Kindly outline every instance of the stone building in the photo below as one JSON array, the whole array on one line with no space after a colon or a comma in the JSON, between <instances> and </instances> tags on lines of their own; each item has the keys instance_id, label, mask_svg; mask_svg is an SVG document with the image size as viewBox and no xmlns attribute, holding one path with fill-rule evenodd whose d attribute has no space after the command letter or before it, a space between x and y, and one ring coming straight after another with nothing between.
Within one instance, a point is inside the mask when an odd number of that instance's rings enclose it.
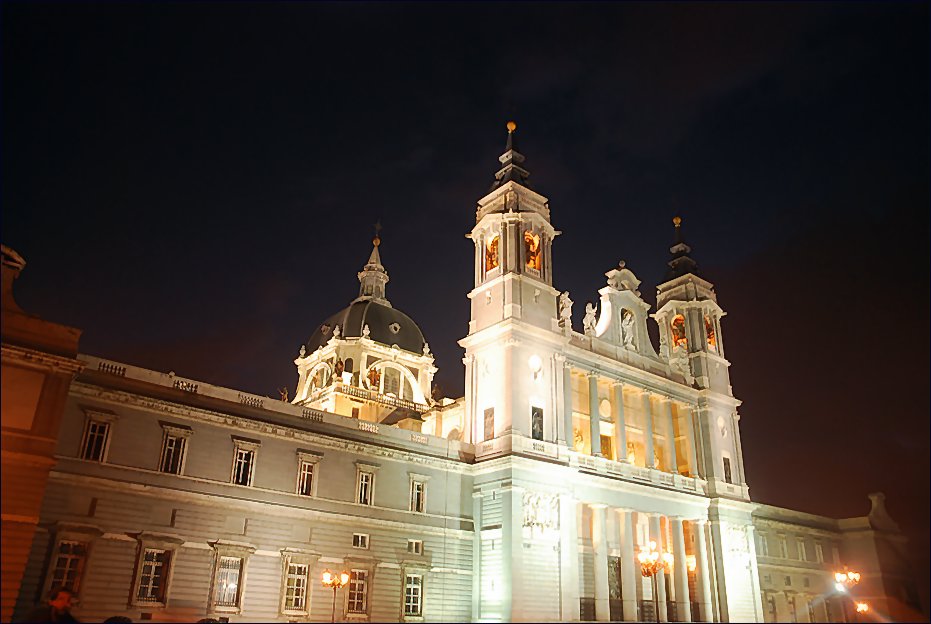
<instances>
[{"instance_id":1,"label":"stone building","mask_svg":"<svg viewBox=\"0 0 931 624\"><path fill-rule=\"evenodd\" d=\"M835 621L846 617L850 601L833 588L833 573L845 565L863 570L863 584L878 611L908 604L913 595L902 574L902 536L876 496L872 513L864 518L835 520L751 502L740 441L739 405L730 385L720 307L713 285L699 274L677 219L667 278L657 288L657 310L651 315L638 290L641 282L623 262L606 273L598 306L586 306L580 334L572 328L572 300L553 286L554 229L547 198L533 190L511 126L491 190L478 201L474 229L474 278L468 334L458 343L465 349L465 396L433 401L434 358L418 325L389 301L379 238L359 275L359 297L317 327L296 358L297 387L276 400L83 354L65 403L54 461L18 596L17 615L29 609L53 583L72 583L80 598L77 616L91 621L122 613L136 620L190 621L207 616L230 621L744 621ZM652 541L673 560L654 580L642 576L636 554ZM333 591L319 582L324 570L349 573L348 586ZM646 329L658 323L658 350Z\"/></svg>"}]
</instances>

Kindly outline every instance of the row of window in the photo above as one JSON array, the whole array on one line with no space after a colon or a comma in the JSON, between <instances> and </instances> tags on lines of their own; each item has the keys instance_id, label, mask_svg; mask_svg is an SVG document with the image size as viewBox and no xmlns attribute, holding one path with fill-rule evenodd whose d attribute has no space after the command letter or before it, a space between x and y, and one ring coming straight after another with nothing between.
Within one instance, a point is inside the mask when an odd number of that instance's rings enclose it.
<instances>
[{"instance_id":1,"label":"row of window","mask_svg":"<svg viewBox=\"0 0 931 624\"><path fill-rule=\"evenodd\" d=\"M162 422L163 438L158 466L160 472L178 475L183 474L188 442L193 430L186 426ZM254 477L258 450L261 442L232 435L234 446L233 462L230 483L243 486L252 486ZM101 462L105 461L110 440L111 426L110 422L89 417L86 424L79 457L85 460ZM315 496L321 455L307 451L298 451L298 463L295 493L304 496ZM373 505L377 465L357 462L357 474L355 502L364 505ZM426 482L429 477L422 475L411 476L409 488L409 512L424 513L426 508Z\"/></svg>"},{"instance_id":2,"label":"row of window","mask_svg":"<svg viewBox=\"0 0 931 624\"><path fill-rule=\"evenodd\" d=\"M812 561L816 563L825 563L822 542L814 542L814 560L811 559L808 547L804 538L796 538L797 560L807 562ZM778 556L770 554L769 541L765 533L761 532L758 535L758 555L765 557ZM789 559L789 550L787 537L783 535L778 535L779 552L778 557L784 559ZM839 560L839 553L836 547L832 548L833 563L837 564Z\"/></svg>"},{"instance_id":3,"label":"row of window","mask_svg":"<svg viewBox=\"0 0 931 624\"><path fill-rule=\"evenodd\" d=\"M133 603L142 606L166 606L171 571L178 547L146 547L141 548L137 566L137 582L133 590ZM218 548L211 601L213 612L239 611L242 601L242 582L249 556L241 554L226 554ZM61 539L57 546L48 586L66 585L79 594L88 555L88 542ZM311 566L309 562L288 559L282 572L285 576L281 601L282 612L289 614L307 614L308 609ZM347 589L347 613L352 614L367 614L370 569L349 569L350 579ZM421 616L423 607L423 574L405 574L404 587L404 616ZM423 554L423 542L420 540L408 540L408 553ZM368 534L354 534L353 546L368 548Z\"/></svg>"}]
</instances>

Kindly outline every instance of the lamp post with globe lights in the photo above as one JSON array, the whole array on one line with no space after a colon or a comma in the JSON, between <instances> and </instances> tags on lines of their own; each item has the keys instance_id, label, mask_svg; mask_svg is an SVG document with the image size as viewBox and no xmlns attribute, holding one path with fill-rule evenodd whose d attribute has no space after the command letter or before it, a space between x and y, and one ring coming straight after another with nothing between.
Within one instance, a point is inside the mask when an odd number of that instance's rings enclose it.
<instances>
[{"instance_id":1,"label":"lamp post with globe lights","mask_svg":"<svg viewBox=\"0 0 931 624\"><path fill-rule=\"evenodd\" d=\"M324 587L331 588L333 591L333 596L331 621L335 623L335 607L337 590L349 583L350 577L349 573L345 572L335 574L327 569L322 573L322 583Z\"/></svg>"},{"instance_id":2,"label":"lamp post with globe lights","mask_svg":"<svg viewBox=\"0 0 931 624\"><path fill-rule=\"evenodd\" d=\"M834 575L835 581L835 589L840 593L849 595L849 590L860 582L861 576L859 572L850 570L845 566L844 571L835 571ZM847 613L847 604L848 600L844 599L842 603L844 614L844 620L849 621ZM857 603L858 613L863 611L859 611L859 605L864 604L868 610L866 603Z\"/></svg>"},{"instance_id":3,"label":"lamp post with globe lights","mask_svg":"<svg viewBox=\"0 0 931 624\"><path fill-rule=\"evenodd\" d=\"M641 569L642 576L652 578L652 584L655 622L659 622L657 582L656 576L660 571L669 572L672 567L674 559L673 555L668 552L662 553L657 550L655 541L650 541L648 545L643 546L637 556Z\"/></svg>"}]
</instances>

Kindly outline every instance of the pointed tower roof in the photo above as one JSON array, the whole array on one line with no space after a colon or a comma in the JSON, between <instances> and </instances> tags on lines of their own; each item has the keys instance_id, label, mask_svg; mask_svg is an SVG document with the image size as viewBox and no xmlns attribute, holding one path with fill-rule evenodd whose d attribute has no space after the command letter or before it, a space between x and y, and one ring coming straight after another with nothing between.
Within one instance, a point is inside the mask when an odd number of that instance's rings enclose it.
<instances>
[{"instance_id":1,"label":"pointed tower roof","mask_svg":"<svg viewBox=\"0 0 931 624\"><path fill-rule=\"evenodd\" d=\"M490 190L492 191L498 188L507 182L513 181L526 187L531 188L528 181L530 173L521 166L525 158L518 150L516 145L515 132L517 127L515 121L509 121L506 125L508 132L505 152L499 158L502 168L495 175L495 180L492 185Z\"/></svg>"},{"instance_id":2,"label":"pointed tower roof","mask_svg":"<svg viewBox=\"0 0 931 624\"><path fill-rule=\"evenodd\" d=\"M379 251L379 247L381 240L377 233L378 227L373 242L373 249L367 262L358 274L358 278L360 282L360 291L356 301L365 300L371 300L386 306L392 306L386 297L386 285L389 279L386 269L381 263Z\"/></svg>"},{"instance_id":3,"label":"pointed tower roof","mask_svg":"<svg viewBox=\"0 0 931 624\"><path fill-rule=\"evenodd\" d=\"M687 274L692 274L697 275L697 264L689 255L691 252L691 247L685 243L682 237L681 228L682 219L678 215L672 220L675 227L676 243L669 248L673 258L666 264L670 267L664 280L668 281Z\"/></svg>"}]
</instances>

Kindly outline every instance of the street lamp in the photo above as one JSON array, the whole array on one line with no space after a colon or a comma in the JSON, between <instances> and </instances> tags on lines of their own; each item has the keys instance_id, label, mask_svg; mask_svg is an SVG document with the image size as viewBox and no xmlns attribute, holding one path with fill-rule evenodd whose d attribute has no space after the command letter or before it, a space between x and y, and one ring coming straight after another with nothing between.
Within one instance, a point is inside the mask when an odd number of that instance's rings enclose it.
<instances>
[{"instance_id":1,"label":"street lamp","mask_svg":"<svg viewBox=\"0 0 931 624\"><path fill-rule=\"evenodd\" d=\"M856 585L860 582L861 576L859 572L848 570L846 566L843 571L835 571L834 575L835 581L835 589L840 593L849 593L849 589ZM842 604L844 612L845 620L849 621L847 614L847 600L843 600ZM862 604L866 606L866 603L856 603L858 611L860 614L859 605Z\"/></svg>"},{"instance_id":2,"label":"street lamp","mask_svg":"<svg viewBox=\"0 0 931 624\"><path fill-rule=\"evenodd\" d=\"M672 553L661 553L656 550L656 541L650 541L648 546L643 546L637 556L639 562L641 567L641 573L643 577L650 577L652 581L654 611L655 621L659 622L656 575L661 571L667 571L671 570L674 559Z\"/></svg>"},{"instance_id":3,"label":"street lamp","mask_svg":"<svg viewBox=\"0 0 931 624\"><path fill-rule=\"evenodd\" d=\"M349 583L350 577L349 573L345 572L338 574L334 574L328 569L322 573L322 583L324 587L331 588L333 591L333 601L331 621L335 623L335 607L337 590Z\"/></svg>"}]
</instances>

